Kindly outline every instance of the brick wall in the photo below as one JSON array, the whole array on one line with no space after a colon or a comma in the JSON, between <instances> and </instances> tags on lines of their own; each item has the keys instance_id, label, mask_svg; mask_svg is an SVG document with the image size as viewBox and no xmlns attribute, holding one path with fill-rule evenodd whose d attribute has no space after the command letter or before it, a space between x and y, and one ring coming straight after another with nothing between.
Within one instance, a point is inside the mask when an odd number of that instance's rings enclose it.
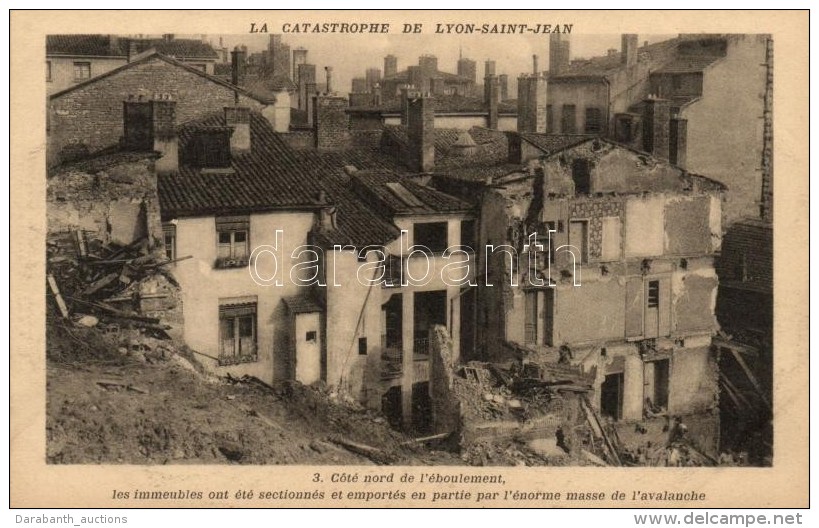
<instances>
[{"instance_id":1,"label":"brick wall","mask_svg":"<svg viewBox=\"0 0 819 528\"><path fill-rule=\"evenodd\" d=\"M771 224L760 221L751 220L737 222L729 228L723 238L721 255L716 264L717 271L721 281L734 281L741 282L750 288L768 291L772 291L773 283L773 229Z\"/></svg>"},{"instance_id":2,"label":"brick wall","mask_svg":"<svg viewBox=\"0 0 819 528\"><path fill-rule=\"evenodd\" d=\"M313 109L315 128L315 147L321 150L344 148L350 146L349 117L346 111L348 104L347 99L343 97L327 96L318 96L315 100L315 104Z\"/></svg>"},{"instance_id":3,"label":"brick wall","mask_svg":"<svg viewBox=\"0 0 819 528\"><path fill-rule=\"evenodd\" d=\"M176 65L155 57L51 99L49 113L49 166L62 162L61 153L83 146L90 153L117 145L123 135L123 102L129 98L149 100L156 94L169 94L171 99L177 102L176 109L177 125L197 119L213 112L223 113L223 107L234 105L234 92L226 87ZM264 105L257 100L240 95L240 105L259 111Z\"/></svg>"}]
</instances>

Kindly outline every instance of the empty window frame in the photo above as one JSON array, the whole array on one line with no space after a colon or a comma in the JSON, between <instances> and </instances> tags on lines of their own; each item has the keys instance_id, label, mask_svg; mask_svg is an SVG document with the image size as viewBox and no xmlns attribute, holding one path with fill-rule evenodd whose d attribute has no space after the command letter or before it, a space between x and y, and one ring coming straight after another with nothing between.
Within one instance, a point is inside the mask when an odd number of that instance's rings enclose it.
<instances>
[{"instance_id":1,"label":"empty window frame","mask_svg":"<svg viewBox=\"0 0 819 528\"><path fill-rule=\"evenodd\" d=\"M561 122L561 133L568 134L576 134L576 109L575 105L562 105Z\"/></svg>"},{"instance_id":2,"label":"empty window frame","mask_svg":"<svg viewBox=\"0 0 819 528\"><path fill-rule=\"evenodd\" d=\"M447 222L429 222L427 223L415 223L413 227L414 233L414 245L424 246L434 253L442 253L448 246L448 227Z\"/></svg>"},{"instance_id":3,"label":"empty window frame","mask_svg":"<svg viewBox=\"0 0 819 528\"><path fill-rule=\"evenodd\" d=\"M659 308L660 284L659 280L652 280L648 282L647 308Z\"/></svg>"},{"instance_id":4,"label":"empty window frame","mask_svg":"<svg viewBox=\"0 0 819 528\"><path fill-rule=\"evenodd\" d=\"M163 224L162 228L163 230L163 238L166 260L174 260L176 257L176 226L172 224Z\"/></svg>"}]
</instances>

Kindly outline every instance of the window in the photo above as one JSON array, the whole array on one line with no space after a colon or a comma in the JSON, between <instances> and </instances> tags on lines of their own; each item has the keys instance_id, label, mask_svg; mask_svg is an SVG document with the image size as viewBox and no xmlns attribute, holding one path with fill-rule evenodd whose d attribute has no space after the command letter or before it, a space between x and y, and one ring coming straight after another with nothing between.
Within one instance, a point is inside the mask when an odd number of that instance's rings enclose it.
<instances>
[{"instance_id":1,"label":"window","mask_svg":"<svg viewBox=\"0 0 819 528\"><path fill-rule=\"evenodd\" d=\"M91 62L73 62L74 76L74 81L82 81L91 78Z\"/></svg>"},{"instance_id":2,"label":"window","mask_svg":"<svg viewBox=\"0 0 819 528\"><path fill-rule=\"evenodd\" d=\"M230 146L230 129L223 127L211 127L207 129L199 129L196 144L197 163L204 168L225 168L230 167L231 163Z\"/></svg>"},{"instance_id":3,"label":"window","mask_svg":"<svg viewBox=\"0 0 819 528\"><path fill-rule=\"evenodd\" d=\"M590 177L591 165L589 160L585 159L575 159L572 163L572 176L575 186L575 192L578 194L589 194L590 190Z\"/></svg>"},{"instance_id":4,"label":"window","mask_svg":"<svg viewBox=\"0 0 819 528\"><path fill-rule=\"evenodd\" d=\"M242 267L248 264L249 250L249 217L221 217L216 219L217 239L217 258L216 267L221 268Z\"/></svg>"},{"instance_id":5,"label":"window","mask_svg":"<svg viewBox=\"0 0 819 528\"><path fill-rule=\"evenodd\" d=\"M674 75L676 76L672 76L672 87L675 92L679 91L682 89L683 83L683 79L681 75Z\"/></svg>"},{"instance_id":6,"label":"window","mask_svg":"<svg viewBox=\"0 0 819 528\"><path fill-rule=\"evenodd\" d=\"M174 260L176 257L176 250L175 246L176 240L176 226L172 224L163 224L163 234L165 253L167 260Z\"/></svg>"},{"instance_id":7,"label":"window","mask_svg":"<svg viewBox=\"0 0 819 528\"><path fill-rule=\"evenodd\" d=\"M474 251L477 250L477 242L475 220L463 220L461 223L461 245L469 247Z\"/></svg>"},{"instance_id":8,"label":"window","mask_svg":"<svg viewBox=\"0 0 819 528\"><path fill-rule=\"evenodd\" d=\"M367 343L367 339L366 337L362 337L358 339L358 351L359 355L367 355L368 350Z\"/></svg>"},{"instance_id":9,"label":"window","mask_svg":"<svg viewBox=\"0 0 819 528\"><path fill-rule=\"evenodd\" d=\"M316 342L317 338L317 331L307 331L305 335L305 341L308 342Z\"/></svg>"},{"instance_id":10,"label":"window","mask_svg":"<svg viewBox=\"0 0 819 528\"><path fill-rule=\"evenodd\" d=\"M554 133L554 127L553 118L554 120L553 111L553 107L550 103L546 107L546 133Z\"/></svg>"},{"instance_id":11,"label":"window","mask_svg":"<svg viewBox=\"0 0 819 528\"><path fill-rule=\"evenodd\" d=\"M51 61L46 61L46 81L48 82L52 82L52 65Z\"/></svg>"},{"instance_id":12,"label":"window","mask_svg":"<svg viewBox=\"0 0 819 528\"><path fill-rule=\"evenodd\" d=\"M446 222L432 222L430 223L418 223L414 224L414 245L421 245L426 247L434 253L442 253L448 246L448 227Z\"/></svg>"},{"instance_id":13,"label":"window","mask_svg":"<svg viewBox=\"0 0 819 528\"><path fill-rule=\"evenodd\" d=\"M586 108L585 125L585 134L598 134L602 132L602 113L600 109L595 107Z\"/></svg>"},{"instance_id":14,"label":"window","mask_svg":"<svg viewBox=\"0 0 819 528\"><path fill-rule=\"evenodd\" d=\"M253 303L231 304L220 304L219 313L220 335L219 365L229 365L257 361L256 332L256 302Z\"/></svg>"},{"instance_id":15,"label":"window","mask_svg":"<svg viewBox=\"0 0 819 528\"><path fill-rule=\"evenodd\" d=\"M659 308L659 280L653 280L648 282L648 289L647 308Z\"/></svg>"},{"instance_id":16,"label":"window","mask_svg":"<svg viewBox=\"0 0 819 528\"><path fill-rule=\"evenodd\" d=\"M563 105L561 119L561 132L565 134L576 134L576 109L575 105Z\"/></svg>"},{"instance_id":17,"label":"window","mask_svg":"<svg viewBox=\"0 0 819 528\"><path fill-rule=\"evenodd\" d=\"M533 344L537 343L537 332L538 304L537 291L532 290L525 293L525 316L524 337L526 344Z\"/></svg>"}]
</instances>

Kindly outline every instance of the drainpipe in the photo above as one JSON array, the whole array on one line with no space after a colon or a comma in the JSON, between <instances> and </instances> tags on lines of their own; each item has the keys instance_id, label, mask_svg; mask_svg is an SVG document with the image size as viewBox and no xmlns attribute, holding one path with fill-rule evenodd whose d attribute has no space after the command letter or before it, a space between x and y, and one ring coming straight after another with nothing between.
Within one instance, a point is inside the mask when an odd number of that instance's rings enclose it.
<instances>
[{"instance_id":1,"label":"drainpipe","mask_svg":"<svg viewBox=\"0 0 819 528\"><path fill-rule=\"evenodd\" d=\"M610 129L611 103L611 83L607 76L603 76L604 81L606 85L607 93L606 118L605 133L605 137L610 137Z\"/></svg>"}]
</instances>

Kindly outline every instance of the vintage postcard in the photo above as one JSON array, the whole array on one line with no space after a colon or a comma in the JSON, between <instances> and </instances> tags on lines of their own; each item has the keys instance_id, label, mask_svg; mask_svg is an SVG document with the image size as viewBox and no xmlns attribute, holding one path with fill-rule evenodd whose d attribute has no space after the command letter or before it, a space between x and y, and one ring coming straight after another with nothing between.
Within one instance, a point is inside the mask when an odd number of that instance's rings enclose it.
<instances>
[{"instance_id":1,"label":"vintage postcard","mask_svg":"<svg viewBox=\"0 0 819 528\"><path fill-rule=\"evenodd\" d=\"M11 502L16 507L715 507L806 506L808 501L807 188L808 12L339 11L17 12L11 14L12 193Z\"/></svg>"}]
</instances>

